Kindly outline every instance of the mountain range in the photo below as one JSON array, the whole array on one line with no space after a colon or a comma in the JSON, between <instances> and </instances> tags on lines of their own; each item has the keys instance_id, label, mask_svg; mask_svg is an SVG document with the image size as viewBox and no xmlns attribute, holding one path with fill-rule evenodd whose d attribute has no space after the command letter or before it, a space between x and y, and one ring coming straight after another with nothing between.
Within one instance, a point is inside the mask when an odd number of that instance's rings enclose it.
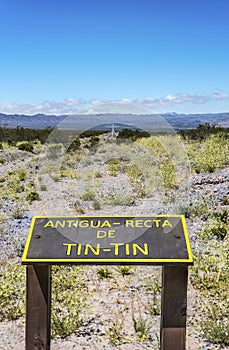
<instances>
[{"instance_id":1,"label":"mountain range","mask_svg":"<svg viewBox=\"0 0 229 350\"><path fill-rule=\"evenodd\" d=\"M184 129L189 129L196 128L198 125L207 123L212 124L216 124L229 129L229 112L223 113L192 114L179 114L172 112L171 113L157 114L159 115L151 114L143 115L125 114L125 122L129 121L129 124L132 124L134 119L140 121L140 125L144 125L144 120L146 121L146 125L158 118L165 121L173 128L177 130ZM60 123L63 123L67 119L72 119L74 116L60 115L53 115L37 114L32 116L28 115L22 115L14 114L9 115L0 113L0 127L13 128L19 127L39 129L50 127L54 127ZM92 114L88 115L74 115L75 120L78 120L77 123L83 123L86 119L90 125L90 120L94 122L95 118L99 124L99 121L103 122L105 115L103 114ZM121 122L122 118L122 114L109 114L109 119L113 118L114 122Z\"/></svg>"}]
</instances>

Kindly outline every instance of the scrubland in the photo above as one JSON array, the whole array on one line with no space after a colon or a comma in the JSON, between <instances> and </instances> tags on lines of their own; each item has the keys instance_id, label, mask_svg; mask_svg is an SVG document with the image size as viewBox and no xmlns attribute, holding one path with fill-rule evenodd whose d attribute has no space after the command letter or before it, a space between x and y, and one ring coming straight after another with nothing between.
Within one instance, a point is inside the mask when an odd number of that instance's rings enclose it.
<instances>
[{"instance_id":1,"label":"scrubland","mask_svg":"<svg viewBox=\"0 0 229 350\"><path fill-rule=\"evenodd\" d=\"M183 214L186 218L195 263L189 270L187 333L187 349L229 349L229 309L228 218L229 196L228 188L229 160L228 131L224 130L217 130L213 128L213 132L204 130L194 136L189 133L135 137L131 134L127 138L107 139L102 135L93 135L73 140L68 148L61 143L22 140L14 142L1 142L0 147L0 238L1 250L0 273L0 318L1 332L0 349L23 349L24 342L25 296L25 268L20 262L31 219L35 215L128 215ZM53 349L73 349L75 344L77 349L85 349L93 347L97 349L159 349L159 338L161 275L160 267L140 266L54 266L53 271L52 342Z\"/></svg>"}]
</instances>

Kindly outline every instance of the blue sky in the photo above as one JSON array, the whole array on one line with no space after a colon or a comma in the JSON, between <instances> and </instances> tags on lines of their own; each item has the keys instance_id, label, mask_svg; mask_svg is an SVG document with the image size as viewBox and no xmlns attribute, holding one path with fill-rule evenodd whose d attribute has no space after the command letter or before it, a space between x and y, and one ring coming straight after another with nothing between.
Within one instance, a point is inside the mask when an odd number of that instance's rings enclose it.
<instances>
[{"instance_id":1,"label":"blue sky","mask_svg":"<svg viewBox=\"0 0 229 350\"><path fill-rule=\"evenodd\" d=\"M11 113L71 113L90 104L95 105L103 102L118 101L128 101L150 108L154 113L171 111L189 113L196 112L229 112L229 0L170 1L164 0L55 0L25 1L0 0L0 112Z\"/></svg>"}]
</instances>

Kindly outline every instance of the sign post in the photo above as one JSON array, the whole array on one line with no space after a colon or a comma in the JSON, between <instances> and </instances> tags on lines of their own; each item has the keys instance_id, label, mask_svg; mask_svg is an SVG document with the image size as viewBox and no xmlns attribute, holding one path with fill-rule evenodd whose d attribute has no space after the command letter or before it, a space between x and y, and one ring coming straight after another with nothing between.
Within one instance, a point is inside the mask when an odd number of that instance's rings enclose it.
<instances>
[{"instance_id":1,"label":"sign post","mask_svg":"<svg viewBox=\"0 0 229 350\"><path fill-rule=\"evenodd\" d=\"M50 343L51 339L50 334L51 312L51 265L32 265L26 266L26 272L27 276L26 281L26 349L36 350L40 349L50 350Z\"/></svg>"},{"instance_id":2,"label":"sign post","mask_svg":"<svg viewBox=\"0 0 229 350\"><path fill-rule=\"evenodd\" d=\"M162 266L162 285L161 308L161 316L160 337L161 349L166 350L185 349L186 329L186 321L187 299L188 268L187 266Z\"/></svg>"},{"instance_id":3,"label":"sign post","mask_svg":"<svg viewBox=\"0 0 229 350\"><path fill-rule=\"evenodd\" d=\"M176 215L158 215L160 216L128 217L91 217L80 216L74 217L34 217L31 226L22 259L22 263L27 265L26 330L26 350L50 350L51 296L51 264L57 264L131 264L162 265L162 273L161 321L160 336L161 350L185 350L187 296L188 266L193 264L191 249L184 216Z\"/></svg>"}]
</instances>

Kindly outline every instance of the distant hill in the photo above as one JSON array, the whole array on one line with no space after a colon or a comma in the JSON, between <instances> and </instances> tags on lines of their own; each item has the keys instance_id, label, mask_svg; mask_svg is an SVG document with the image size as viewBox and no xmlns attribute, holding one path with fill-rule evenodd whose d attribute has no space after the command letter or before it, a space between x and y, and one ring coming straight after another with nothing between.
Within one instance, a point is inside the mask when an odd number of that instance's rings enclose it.
<instances>
[{"instance_id":1,"label":"distant hill","mask_svg":"<svg viewBox=\"0 0 229 350\"><path fill-rule=\"evenodd\" d=\"M229 128L229 113L195 114L178 114L173 112L173 113L158 114L168 122L173 128L177 130L183 129L189 129L196 128L199 124L203 124L208 123L212 124L214 123L226 128ZM67 115L60 115L62 116L39 114L31 116L25 115L18 115L16 114L12 115L0 114L0 127L12 128L21 127L27 128L42 129L48 127L54 127L67 117ZM150 123L150 118L155 118L155 114L149 115L139 115L127 114L131 124L133 118L141 119L142 120L146 119L146 123ZM95 115L92 114L87 116L83 115L75 115L75 117L83 120L86 118L95 118ZM117 121L121 121L121 115L114 115L114 123L115 121L115 117L117 117ZM102 122L103 115L96 114L96 119L99 120L100 115Z\"/></svg>"},{"instance_id":2,"label":"distant hill","mask_svg":"<svg viewBox=\"0 0 229 350\"><path fill-rule=\"evenodd\" d=\"M0 113L0 126L2 127L11 128L22 127L27 128L42 129L48 127L53 127L55 126L66 117L65 115L59 116L53 115L37 114L32 116L24 115L20 115L16 114L12 115L8 115Z\"/></svg>"},{"instance_id":3,"label":"distant hill","mask_svg":"<svg viewBox=\"0 0 229 350\"><path fill-rule=\"evenodd\" d=\"M198 125L207 123L212 124L217 124L223 127L228 128L229 126L229 113L201 114L178 114L174 113L170 114L166 114L161 115L176 129L187 129L196 128Z\"/></svg>"}]
</instances>

